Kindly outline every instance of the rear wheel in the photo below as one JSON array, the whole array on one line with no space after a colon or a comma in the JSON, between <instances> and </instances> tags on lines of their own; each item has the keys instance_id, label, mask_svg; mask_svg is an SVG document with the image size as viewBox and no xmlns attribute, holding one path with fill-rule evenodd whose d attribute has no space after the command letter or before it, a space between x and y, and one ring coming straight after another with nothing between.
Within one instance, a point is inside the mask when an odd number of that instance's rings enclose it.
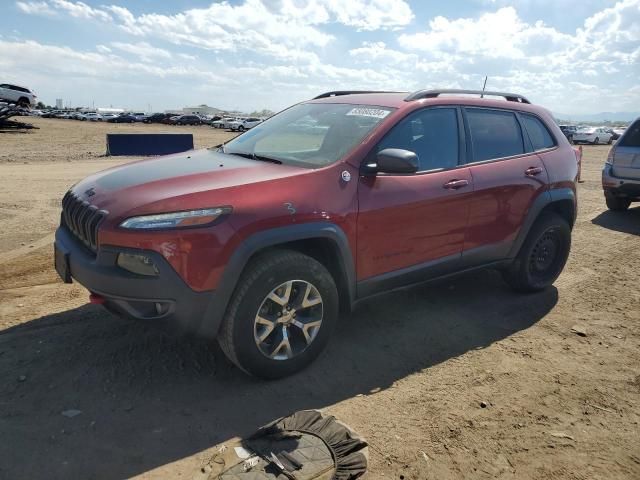
<instances>
[{"instance_id":1,"label":"rear wheel","mask_svg":"<svg viewBox=\"0 0 640 480\"><path fill-rule=\"evenodd\" d=\"M596 137L593 142L593 145L595 145L599 144L599 137Z\"/></svg>"},{"instance_id":2,"label":"rear wheel","mask_svg":"<svg viewBox=\"0 0 640 480\"><path fill-rule=\"evenodd\" d=\"M631 201L628 199L617 197L613 195L605 195L606 204L609 210L616 211L624 211L628 209L630 205Z\"/></svg>"},{"instance_id":3,"label":"rear wheel","mask_svg":"<svg viewBox=\"0 0 640 480\"><path fill-rule=\"evenodd\" d=\"M547 213L536 220L518 254L513 262L503 273L503 277L508 284L517 291L526 292L533 292L542 290L553 284L562 271L568 258L571 242L571 230L567 220L554 213Z\"/></svg>"},{"instance_id":4,"label":"rear wheel","mask_svg":"<svg viewBox=\"0 0 640 480\"><path fill-rule=\"evenodd\" d=\"M226 313L217 341L228 358L241 369L254 376L271 379L283 377L295 373L308 365L323 351L338 319L338 294L333 278L326 268L315 259L294 251L282 250L268 253L251 262L243 274Z\"/></svg>"}]
</instances>

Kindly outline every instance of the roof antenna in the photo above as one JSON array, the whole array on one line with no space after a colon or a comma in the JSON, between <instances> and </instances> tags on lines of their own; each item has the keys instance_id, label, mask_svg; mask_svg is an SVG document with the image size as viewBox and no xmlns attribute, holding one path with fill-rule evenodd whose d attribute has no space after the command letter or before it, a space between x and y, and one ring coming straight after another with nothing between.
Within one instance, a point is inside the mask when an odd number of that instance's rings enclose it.
<instances>
[{"instance_id":1,"label":"roof antenna","mask_svg":"<svg viewBox=\"0 0 640 480\"><path fill-rule=\"evenodd\" d=\"M488 76L485 76L484 82L482 90L481 98L484 98L484 90L485 92Z\"/></svg>"}]
</instances>

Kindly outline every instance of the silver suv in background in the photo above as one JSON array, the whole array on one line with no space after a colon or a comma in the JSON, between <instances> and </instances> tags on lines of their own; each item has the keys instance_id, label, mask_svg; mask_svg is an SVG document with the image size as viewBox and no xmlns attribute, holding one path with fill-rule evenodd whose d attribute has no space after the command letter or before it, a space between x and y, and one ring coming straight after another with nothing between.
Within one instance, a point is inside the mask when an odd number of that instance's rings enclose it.
<instances>
[{"instance_id":1,"label":"silver suv in background","mask_svg":"<svg viewBox=\"0 0 640 480\"><path fill-rule=\"evenodd\" d=\"M609 152L602 174L602 181L607 207L611 210L620 211L628 209L631 202L640 201L640 118L638 118L625 131Z\"/></svg>"},{"instance_id":2,"label":"silver suv in background","mask_svg":"<svg viewBox=\"0 0 640 480\"><path fill-rule=\"evenodd\" d=\"M25 87L19 86L12 84L0 84L0 100L19 104L20 106L27 107L34 106L36 102L36 96L32 91Z\"/></svg>"}]
</instances>

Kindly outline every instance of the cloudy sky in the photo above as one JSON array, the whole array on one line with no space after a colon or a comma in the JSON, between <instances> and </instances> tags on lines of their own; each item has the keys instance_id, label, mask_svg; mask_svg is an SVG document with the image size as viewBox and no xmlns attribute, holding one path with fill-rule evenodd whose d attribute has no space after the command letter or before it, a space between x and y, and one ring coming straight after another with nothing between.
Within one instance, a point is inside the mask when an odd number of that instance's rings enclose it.
<instances>
[{"instance_id":1,"label":"cloudy sky","mask_svg":"<svg viewBox=\"0 0 640 480\"><path fill-rule=\"evenodd\" d=\"M277 110L321 92L334 89L371 89L409 90L431 87L480 88L485 74L489 76L488 89L515 91L557 112L578 114L608 111L640 111L640 0L511 0L447 0L226 0L84 0L2 0L0 24L0 82L13 82L33 88L43 102L51 104L60 97L73 104L160 110L204 103L226 109L252 110L266 108Z\"/></svg>"}]
</instances>

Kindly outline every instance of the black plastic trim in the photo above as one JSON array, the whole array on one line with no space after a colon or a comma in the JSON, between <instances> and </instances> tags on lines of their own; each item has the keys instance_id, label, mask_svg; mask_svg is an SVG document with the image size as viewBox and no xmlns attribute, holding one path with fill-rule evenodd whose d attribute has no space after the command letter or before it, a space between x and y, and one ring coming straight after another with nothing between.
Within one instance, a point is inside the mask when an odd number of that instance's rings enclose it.
<instances>
[{"instance_id":1,"label":"black plastic trim","mask_svg":"<svg viewBox=\"0 0 640 480\"><path fill-rule=\"evenodd\" d=\"M215 294L213 291L198 292L191 289L164 258L159 253L152 251L119 247L106 245L100 247L96 256L92 255L65 227L59 227L55 235L55 243L60 249L68 254L70 272L73 279L92 292L102 295L108 301L118 306L117 310L134 318L144 320L154 320L163 319L184 329L192 329L207 308ZM159 271L159 275L155 277L137 275L118 267L116 262L118 253L131 253L144 254L152 259ZM136 308L136 304L148 304L152 306L157 302L169 305L168 310L161 315L149 315Z\"/></svg>"},{"instance_id":2,"label":"black plastic trim","mask_svg":"<svg viewBox=\"0 0 640 480\"><path fill-rule=\"evenodd\" d=\"M349 306L355 301L355 288L356 280L355 265L346 235L340 227L328 222L311 222L302 224L280 227L263 231L250 236L239 245L230 258L218 284L213 301L209 306L206 318L207 325L203 324L200 331L210 336L214 336L217 332L228 304L244 269L252 256L267 248L296 241L310 239L327 239L333 242L336 249L341 271L344 276L347 289Z\"/></svg>"},{"instance_id":3,"label":"black plastic trim","mask_svg":"<svg viewBox=\"0 0 640 480\"><path fill-rule=\"evenodd\" d=\"M478 269L493 268L499 268L505 266L509 260L500 260L482 261L489 257L487 251L477 253L472 250L465 254L456 254L433 260L420 264L374 276L361 281L357 283L358 302L369 297L391 291L404 288L423 283L439 280Z\"/></svg>"}]
</instances>

